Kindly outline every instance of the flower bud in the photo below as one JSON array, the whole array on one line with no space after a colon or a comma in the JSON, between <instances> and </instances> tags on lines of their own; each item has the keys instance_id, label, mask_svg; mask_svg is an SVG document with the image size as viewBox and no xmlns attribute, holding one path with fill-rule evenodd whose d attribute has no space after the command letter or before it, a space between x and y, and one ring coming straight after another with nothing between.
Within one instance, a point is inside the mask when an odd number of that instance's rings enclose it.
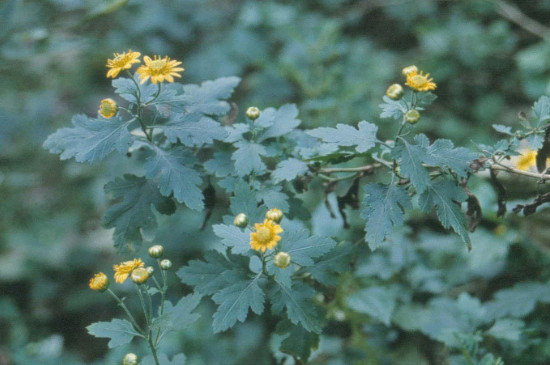
<instances>
[{"instance_id":1,"label":"flower bud","mask_svg":"<svg viewBox=\"0 0 550 365\"><path fill-rule=\"evenodd\" d=\"M132 271L132 272L130 276L132 281L137 284L142 284L146 282L149 277L149 275L148 271L144 268L137 268Z\"/></svg>"},{"instance_id":2,"label":"flower bud","mask_svg":"<svg viewBox=\"0 0 550 365\"><path fill-rule=\"evenodd\" d=\"M281 210L276 208L271 208L273 209L268 210L265 215L266 219L272 220L273 222L278 223L283 219L283 214Z\"/></svg>"},{"instance_id":3,"label":"flower bud","mask_svg":"<svg viewBox=\"0 0 550 365\"><path fill-rule=\"evenodd\" d=\"M122 361L122 364L125 365L137 365L138 363L138 356L132 353L127 353L124 357Z\"/></svg>"},{"instance_id":4,"label":"flower bud","mask_svg":"<svg viewBox=\"0 0 550 365\"><path fill-rule=\"evenodd\" d=\"M394 100L399 100L403 96L404 90L403 92L403 87L399 84L391 84L386 91L386 96Z\"/></svg>"},{"instance_id":5,"label":"flower bud","mask_svg":"<svg viewBox=\"0 0 550 365\"><path fill-rule=\"evenodd\" d=\"M100 292L104 292L109 286L109 281L107 277L104 273L100 272L101 273L95 274L95 275L91 280L90 278L89 286L92 290Z\"/></svg>"},{"instance_id":6,"label":"flower bud","mask_svg":"<svg viewBox=\"0 0 550 365\"><path fill-rule=\"evenodd\" d=\"M418 72L418 68L414 65L410 65L412 66L408 66L402 69L402 73L405 77L406 76L411 73L416 72Z\"/></svg>"},{"instance_id":7,"label":"flower bud","mask_svg":"<svg viewBox=\"0 0 550 365\"><path fill-rule=\"evenodd\" d=\"M274 265L278 267L283 269L289 266L290 264L291 258L289 254L285 252L280 252L278 253L277 253L274 259Z\"/></svg>"},{"instance_id":8,"label":"flower bud","mask_svg":"<svg viewBox=\"0 0 550 365\"><path fill-rule=\"evenodd\" d=\"M233 222L235 226L242 228L246 227L249 221L249 220L247 215L243 213L239 213L239 214L235 216L234 222Z\"/></svg>"},{"instance_id":9,"label":"flower bud","mask_svg":"<svg viewBox=\"0 0 550 365\"><path fill-rule=\"evenodd\" d=\"M160 262L160 268L163 270L169 270L172 266L172 262L170 260L166 259L165 259Z\"/></svg>"},{"instance_id":10,"label":"flower bud","mask_svg":"<svg viewBox=\"0 0 550 365\"><path fill-rule=\"evenodd\" d=\"M149 275L150 276L154 273L155 269L154 271L154 267L150 266L149 266L145 268Z\"/></svg>"},{"instance_id":11,"label":"flower bud","mask_svg":"<svg viewBox=\"0 0 550 365\"><path fill-rule=\"evenodd\" d=\"M109 98L101 100L100 105L98 112L98 114L102 116L103 118L108 119L113 117L117 114L118 110L118 106L116 102L112 99Z\"/></svg>"},{"instance_id":12,"label":"flower bud","mask_svg":"<svg viewBox=\"0 0 550 365\"><path fill-rule=\"evenodd\" d=\"M405 119L408 123L413 124L417 123L420 118L420 114L417 110L413 109L410 109L405 115Z\"/></svg>"},{"instance_id":13,"label":"flower bud","mask_svg":"<svg viewBox=\"0 0 550 365\"><path fill-rule=\"evenodd\" d=\"M246 115L249 119L254 120L256 120L260 115L260 110L256 107L249 107L246 111Z\"/></svg>"},{"instance_id":14,"label":"flower bud","mask_svg":"<svg viewBox=\"0 0 550 365\"><path fill-rule=\"evenodd\" d=\"M161 245L153 245L148 249L148 253L150 257L155 258L160 258L163 254L163 246Z\"/></svg>"}]
</instances>

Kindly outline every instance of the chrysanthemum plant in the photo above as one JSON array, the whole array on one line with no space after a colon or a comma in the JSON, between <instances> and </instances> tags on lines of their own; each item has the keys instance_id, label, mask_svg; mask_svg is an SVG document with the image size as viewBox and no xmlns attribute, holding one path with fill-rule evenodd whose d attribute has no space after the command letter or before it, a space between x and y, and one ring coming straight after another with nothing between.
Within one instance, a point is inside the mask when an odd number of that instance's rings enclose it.
<instances>
[{"instance_id":1,"label":"chrysanthemum plant","mask_svg":"<svg viewBox=\"0 0 550 365\"><path fill-rule=\"evenodd\" d=\"M522 117L522 130L514 131L509 127L494 125L495 129L508 136L493 146L480 145L476 150L460 147L445 139L430 140L426 135L415 133L415 126L435 98L436 83L413 65L403 69L404 85L392 84L383 98L381 117L396 120L394 139L382 141L377 136L378 126L366 121L307 130L300 128L297 106L290 104L262 110L251 106L243 116L236 114L227 101L241 80L236 77L227 77L194 85L173 82L182 75L181 62L159 57L145 57L134 75L130 69L141 61L139 52L127 51L108 61L108 73L122 106L109 98L101 102L97 118L76 114L72 127L60 129L45 140L44 147L64 159L74 158L78 162L97 163L113 152L130 155L129 151L144 149L147 154L141 175L126 174L105 185L105 192L117 200L106 212L103 221L105 228L114 228L114 245L118 252L136 253L157 226L154 210L162 214L173 214L177 203L199 212L205 209L205 192L211 195L213 190L230 196L228 211L222 222L213 222L212 228L225 250L208 251L202 259L190 261L176 272L182 282L192 287L195 292L173 305L165 300L165 266L161 268L164 283L148 286L136 272L135 281L144 309L144 322L134 317L112 290L104 287L104 274L97 274L90 283L92 290L109 290L126 312L128 318L96 323L88 327L91 335L110 338L109 347L125 345L135 337L144 338L153 353L141 364L177 364L157 352L161 333L186 327L198 317L192 313L202 297L210 297L217 306L212 323L214 333L225 331L246 320L250 311L263 316L268 301L271 312L280 319L276 329L280 336L279 350L293 357L296 362L305 362L319 342L331 296L323 296L364 250L359 249L365 243L373 250L385 244L395 228L404 224L407 212L415 207L427 214L435 212L442 226L457 233L469 250L472 246L468 231L474 230L482 214L477 198L468 189L469 178L476 173L488 170L499 196L500 213L505 213L505 192L496 175L500 171L546 180L546 160L550 153L550 98L543 97L535 103L532 118ZM318 181L325 185L328 191L343 190L337 201L346 226L345 206L358 210L365 229L364 239L355 243L337 242L332 238L312 235L307 227L309 213L303 209L300 194L310 184ZM504 162L518 153L521 139L526 139L533 150L537 150L536 171L527 171ZM130 261L115 267L117 280L143 269ZM515 208L529 215L550 198L548 193L539 196L530 204Z\"/></svg>"}]
</instances>

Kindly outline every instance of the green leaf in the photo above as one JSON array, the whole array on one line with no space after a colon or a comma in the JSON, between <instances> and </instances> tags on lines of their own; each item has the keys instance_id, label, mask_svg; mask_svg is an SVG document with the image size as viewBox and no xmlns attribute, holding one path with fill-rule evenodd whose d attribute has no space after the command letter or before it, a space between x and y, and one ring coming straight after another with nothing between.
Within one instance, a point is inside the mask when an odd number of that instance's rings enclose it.
<instances>
[{"instance_id":1,"label":"green leaf","mask_svg":"<svg viewBox=\"0 0 550 365\"><path fill-rule=\"evenodd\" d=\"M311 287L299 281L295 281L291 287L286 286L275 279L275 285L270 294L270 298L272 305L272 311L276 314L280 313L286 307L288 319L294 324L301 324L306 331L320 333L321 329L320 314L318 309L312 300L315 292Z\"/></svg>"},{"instance_id":2,"label":"green leaf","mask_svg":"<svg viewBox=\"0 0 550 365\"><path fill-rule=\"evenodd\" d=\"M301 122L297 117L298 110L295 104L286 104L277 109L269 108L262 111L259 118L255 121L255 125L265 129L257 135L256 141L262 142L269 138L273 138L286 135L295 129Z\"/></svg>"},{"instance_id":3,"label":"green leaf","mask_svg":"<svg viewBox=\"0 0 550 365\"><path fill-rule=\"evenodd\" d=\"M426 148L428 147L429 141L426 143L425 139L419 136L426 137L422 135L417 135L414 140L419 144L411 144L403 138L399 138L396 142L396 144L392 151L392 157L399 161L400 173L403 177L410 179L417 192L421 193L426 189L430 182L430 177L427 169L421 165L430 159L429 158Z\"/></svg>"},{"instance_id":4,"label":"green leaf","mask_svg":"<svg viewBox=\"0 0 550 365\"><path fill-rule=\"evenodd\" d=\"M510 341L519 341L523 332L523 329L525 325L523 321L516 319L505 318L497 320L493 326L487 331L487 334L493 337Z\"/></svg>"},{"instance_id":5,"label":"green leaf","mask_svg":"<svg viewBox=\"0 0 550 365\"><path fill-rule=\"evenodd\" d=\"M259 144L253 143L243 140L235 142L234 146L238 149L233 153L232 158L235 162L235 170L238 176L246 176L253 172L259 175L264 174L266 167L261 158L261 156L267 154L265 147Z\"/></svg>"},{"instance_id":6,"label":"green leaf","mask_svg":"<svg viewBox=\"0 0 550 365\"><path fill-rule=\"evenodd\" d=\"M505 134L512 136L514 136L514 133L512 132L512 128L509 126L502 125L498 124L493 124L492 126L497 132Z\"/></svg>"},{"instance_id":7,"label":"green leaf","mask_svg":"<svg viewBox=\"0 0 550 365\"><path fill-rule=\"evenodd\" d=\"M283 181L290 181L294 180L297 176L306 174L309 171L307 163L304 162L295 158L290 158L290 159L282 161L278 163L276 168L271 175L275 183Z\"/></svg>"},{"instance_id":8,"label":"green leaf","mask_svg":"<svg viewBox=\"0 0 550 365\"><path fill-rule=\"evenodd\" d=\"M291 258L291 262L303 266L310 266L314 264L314 259L323 255L336 246L336 242L329 237L311 236L309 231L306 229L300 229L298 230L286 230L282 232L281 237L282 238L279 244L279 251L287 252Z\"/></svg>"},{"instance_id":9,"label":"green leaf","mask_svg":"<svg viewBox=\"0 0 550 365\"><path fill-rule=\"evenodd\" d=\"M247 215L250 223L260 222L264 220L266 209L265 207L258 207L256 196L256 194L247 183L240 179L235 185L234 192L234 196L230 198L230 210L235 217L238 213L243 213Z\"/></svg>"},{"instance_id":10,"label":"green leaf","mask_svg":"<svg viewBox=\"0 0 550 365\"><path fill-rule=\"evenodd\" d=\"M425 107L430 105L437 99L437 95L433 93L428 91L429 92L425 92L417 93L416 95L417 99L416 100L417 106L421 107L416 109L422 110Z\"/></svg>"},{"instance_id":11,"label":"green leaf","mask_svg":"<svg viewBox=\"0 0 550 365\"><path fill-rule=\"evenodd\" d=\"M162 316L168 318L168 326L162 326L163 333L169 330L179 330L184 329L196 321L201 316L198 314L192 313L199 304L201 300L201 295L196 293L182 297L174 307L170 301L166 301L164 313Z\"/></svg>"},{"instance_id":12,"label":"green leaf","mask_svg":"<svg viewBox=\"0 0 550 365\"><path fill-rule=\"evenodd\" d=\"M232 269L234 267L231 264L223 255L216 251L208 251L204 256L205 261L199 260L191 260L187 265L182 267L177 271L177 275L183 283L193 286L196 292L206 295L211 295L227 286L227 282L223 274L224 272Z\"/></svg>"},{"instance_id":13,"label":"green leaf","mask_svg":"<svg viewBox=\"0 0 550 365\"><path fill-rule=\"evenodd\" d=\"M258 284L259 279L262 275L257 275L254 279L238 281L216 293L212 298L219 306L213 317L213 327L214 333L218 333L234 326L237 321L244 322L247 317L249 308L255 313L259 315L263 313L264 307L265 296Z\"/></svg>"},{"instance_id":14,"label":"green leaf","mask_svg":"<svg viewBox=\"0 0 550 365\"><path fill-rule=\"evenodd\" d=\"M167 151L155 146L151 146L155 154L148 158L145 165L147 178L156 180L161 194L168 197L173 194L178 202L186 204L189 208L200 211L204 208L203 195L200 186L202 182L202 178L197 171L184 165L189 159L183 148L177 148Z\"/></svg>"},{"instance_id":15,"label":"green leaf","mask_svg":"<svg viewBox=\"0 0 550 365\"><path fill-rule=\"evenodd\" d=\"M506 316L516 317L517 318L525 316L533 311L537 302L550 303L550 283L526 282L522 282L511 288L501 290L496 293L493 300L486 303L488 314L494 319L500 318Z\"/></svg>"},{"instance_id":16,"label":"green leaf","mask_svg":"<svg viewBox=\"0 0 550 365\"><path fill-rule=\"evenodd\" d=\"M537 127L541 126L544 123L550 121L550 97L546 96L542 96L534 103L533 107L533 111L536 116L538 120L538 124Z\"/></svg>"},{"instance_id":17,"label":"green leaf","mask_svg":"<svg viewBox=\"0 0 550 365\"><path fill-rule=\"evenodd\" d=\"M206 144L212 144L214 140L224 140L228 135L226 129L220 125L220 123L208 117L204 117L199 113L181 113L173 115L167 124L159 126L170 142L175 143L179 141L183 144L190 147L199 146Z\"/></svg>"},{"instance_id":18,"label":"green leaf","mask_svg":"<svg viewBox=\"0 0 550 365\"><path fill-rule=\"evenodd\" d=\"M407 106L401 101L396 101L386 96L383 96L384 103L378 105L382 110L380 117L384 119L388 118L392 118L396 120L400 120L407 111Z\"/></svg>"},{"instance_id":19,"label":"green leaf","mask_svg":"<svg viewBox=\"0 0 550 365\"><path fill-rule=\"evenodd\" d=\"M138 95L140 98L141 102L145 102L151 99L156 93L158 89L156 85L149 83L143 84L139 84L139 80L137 83L133 81L129 78L119 77L112 81L112 85L118 95L131 103L138 104ZM135 74L133 79L138 79L137 74Z\"/></svg>"},{"instance_id":20,"label":"green leaf","mask_svg":"<svg viewBox=\"0 0 550 365\"><path fill-rule=\"evenodd\" d=\"M113 235L117 251L124 252L131 249L135 249L134 245L140 245L142 241L142 230L147 233L156 229L157 225L155 216L151 208L153 204L160 213L169 213L170 208L174 208L173 202L169 199L162 196L156 187L153 183L142 177L127 174L122 178L118 178L106 185L104 189L106 193L112 195L114 199L121 198L121 200L108 208L103 219L103 223L106 228L116 228Z\"/></svg>"},{"instance_id":21,"label":"green leaf","mask_svg":"<svg viewBox=\"0 0 550 365\"><path fill-rule=\"evenodd\" d=\"M60 154L60 159L65 160L74 157L77 162L86 162L93 163L103 159L110 153L115 150L121 153L126 153L128 149L134 140L128 129L129 122L123 122L117 117L109 119L97 119L89 118L84 115L77 115L72 118L73 128L63 128L59 129L48 137L42 146L52 153Z\"/></svg>"},{"instance_id":22,"label":"green leaf","mask_svg":"<svg viewBox=\"0 0 550 365\"><path fill-rule=\"evenodd\" d=\"M234 171L234 167L233 162L231 159L231 154L227 152L223 151L217 151L213 153L213 158L205 162L204 166L207 172L218 177L225 177L229 175Z\"/></svg>"},{"instance_id":23,"label":"green leaf","mask_svg":"<svg viewBox=\"0 0 550 365\"><path fill-rule=\"evenodd\" d=\"M375 146L376 138L378 127L375 125L362 120L358 125L358 130L352 126L344 124L337 124L335 128L323 127L314 129L306 132L308 134L321 139L325 143L335 144L339 146L355 146L356 151L359 153L363 153Z\"/></svg>"},{"instance_id":24,"label":"green leaf","mask_svg":"<svg viewBox=\"0 0 550 365\"><path fill-rule=\"evenodd\" d=\"M185 106L186 112L191 113L198 112L207 115L225 115L230 109L229 103L222 100L229 98L237 86L240 82L240 78L236 77L224 77L211 81L203 82L200 86L191 84L183 86L184 92L181 99Z\"/></svg>"},{"instance_id":25,"label":"green leaf","mask_svg":"<svg viewBox=\"0 0 550 365\"><path fill-rule=\"evenodd\" d=\"M244 254L248 252L251 248L250 243L250 234L251 232L248 228L244 230L235 226L231 226L222 224L218 224L213 226L214 233L219 237L222 238L222 244L230 248L233 254Z\"/></svg>"},{"instance_id":26,"label":"green leaf","mask_svg":"<svg viewBox=\"0 0 550 365\"><path fill-rule=\"evenodd\" d=\"M317 333L306 331L305 328L300 325L292 325L288 319L279 323L276 328L277 333L288 333L288 336L281 342L280 351L298 357L302 362L306 363L313 349L318 349L320 337Z\"/></svg>"},{"instance_id":27,"label":"green leaf","mask_svg":"<svg viewBox=\"0 0 550 365\"><path fill-rule=\"evenodd\" d=\"M455 232L460 235L463 240L471 250L471 242L468 231L467 220L458 203L466 200L467 196L463 189L457 185L455 181L444 179L439 179L434 183L429 185L427 189L419 196L419 204L421 209L425 212L429 212L435 207L437 207L437 215L444 228L452 227Z\"/></svg>"},{"instance_id":28,"label":"green leaf","mask_svg":"<svg viewBox=\"0 0 550 365\"><path fill-rule=\"evenodd\" d=\"M112 348L117 347L129 343L136 336L142 337L139 333L135 331L131 323L125 320L118 319L114 319L110 322L97 322L87 326L88 333L96 337L103 338L109 338L108 348Z\"/></svg>"},{"instance_id":29,"label":"green leaf","mask_svg":"<svg viewBox=\"0 0 550 365\"><path fill-rule=\"evenodd\" d=\"M308 270L317 281L325 285L336 285L338 276L337 273L341 273L350 269L351 256L353 252L353 246L350 244L340 244L323 256L316 260L314 265L310 266Z\"/></svg>"},{"instance_id":30,"label":"green leaf","mask_svg":"<svg viewBox=\"0 0 550 365\"><path fill-rule=\"evenodd\" d=\"M396 292L391 288L376 286L371 286L354 293L347 298L347 303L349 307L355 311L369 315L385 324L386 326L390 326L390 319L396 305Z\"/></svg>"},{"instance_id":31,"label":"green leaf","mask_svg":"<svg viewBox=\"0 0 550 365\"><path fill-rule=\"evenodd\" d=\"M460 177L467 177L469 170L471 172L470 163L479 156L466 148L460 147L455 149L452 141L445 139L437 139L434 143L427 148L427 152L430 158L427 162L428 164L442 168L448 167L456 173Z\"/></svg>"},{"instance_id":32,"label":"green leaf","mask_svg":"<svg viewBox=\"0 0 550 365\"><path fill-rule=\"evenodd\" d=\"M369 184L364 187L365 195L361 204L361 217L366 220L365 231L366 229L366 239L370 248L373 250L380 246L386 237L392 233L395 226L402 225L404 221L404 210L413 208L410 199L406 191L403 187L392 184L388 185L384 185L377 183Z\"/></svg>"},{"instance_id":33,"label":"green leaf","mask_svg":"<svg viewBox=\"0 0 550 365\"><path fill-rule=\"evenodd\" d=\"M273 186L268 188L264 188L256 192L256 200L259 204L263 202L263 205L269 209L274 208L278 208L284 213L288 213L290 208L288 202L289 196L283 192L280 192L281 186Z\"/></svg>"}]
</instances>

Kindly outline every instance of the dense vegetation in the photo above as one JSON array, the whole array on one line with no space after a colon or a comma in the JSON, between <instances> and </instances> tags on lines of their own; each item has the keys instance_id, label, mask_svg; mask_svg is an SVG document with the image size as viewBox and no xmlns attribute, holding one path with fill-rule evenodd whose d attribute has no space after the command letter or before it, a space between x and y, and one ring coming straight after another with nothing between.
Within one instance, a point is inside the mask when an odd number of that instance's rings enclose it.
<instances>
[{"instance_id":1,"label":"dense vegetation","mask_svg":"<svg viewBox=\"0 0 550 365\"><path fill-rule=\"evenodd\" d=\"M550 362L550 256L547 159L550 155L550 32L550 7L545 1L327 0L318 1L116 0L3 0L0 4L1 97L0 102L0 188L3 210L0 220L0 364L119 364L127 353L136 353L142 364L546 364ZM131 69L107 76L106 60L130 49L141 54ZM171 58L175 80L146 79L155 55ZM137 258L154 267L155 280L138 286L120 276L127 267L135 283L152 274L136 271ZM397 82L405 89L402 96L386 89ZM99 271L109 276L109 295L103 286ZM426 80L409 78L428 72L435 85ZM412 64L419 69L408 75L401 70ZM162 244L162 255L148 247Z\"/></svg>"}]
</instances>

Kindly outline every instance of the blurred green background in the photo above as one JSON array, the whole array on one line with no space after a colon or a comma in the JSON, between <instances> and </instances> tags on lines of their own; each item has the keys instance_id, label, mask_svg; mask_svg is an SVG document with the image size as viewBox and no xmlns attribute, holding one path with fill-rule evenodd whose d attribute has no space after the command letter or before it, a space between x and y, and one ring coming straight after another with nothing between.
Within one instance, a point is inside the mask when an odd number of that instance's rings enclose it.
<instances>
[{"instance_id":1,"label":"blurred green background","mask_svg":"<svg viewBox=\"0 0 550 365\"><path fill-rule=\"evenodd\" d=\"M520 111L528 112L533 101L550 90L550 2L542 0L501 2L484 0L441 1L431 0L303 0L299 1L205 0L0 0L0 318L0 364L115 364L127 349L108 352L105 342L88 336L84 327L96 320L107 320L120 314L109 298L90 291L86 282L97 271L111 272L111 265L122 260L114 252L110 231L101 228L101 218L108 203L103 191L104 184L120 174L122 166L129 171L134 167L123 157L112 156L96 167L62 160L41 148L46 136L67 125L75 113L96 114L100 99L113 96L104 63L115 53L131 49L149 55L167 55L184 63L183 83L196 83L222 76L239 76L243 80L232 99L239 105L239 119L249 104L262 108L296 102L304 128L367 120L379 124L382 137L392 137L394 121L380 119L378 105L389 83L402 82L401 68L413 64L433 75L439 98L417 128L431 137L445 137L467 147L498 140L490 124L515 124ZM506 241L507 247L495 273L485 284L494 289L525 280L548 280L549 242L548 209L528 220L512 216L505 220L495 218L495 197L484 178L476 180L474 189L482 194L486 217L478 241ZM269 336L256 317L227 335L211 335L208 305L194 334L183 334L173 342L182 343L191 363L246 363L255 357L258 363L270 363L265 352ZM163 242L177 267L215 245L212 232L199 230L204 215L181 210L176 216L162 219L156 241ZM535 182L509 180L511 199L524 199L540 189ZM547 342L531 359L550 363L550 346ZM320 207L315 219L330 219ZM412 217L412 223L422 227L422 217ZM217 346L213 354L205 344ZM405 363L395 359L380 363Z\"/></svg>"}]
</instances>

